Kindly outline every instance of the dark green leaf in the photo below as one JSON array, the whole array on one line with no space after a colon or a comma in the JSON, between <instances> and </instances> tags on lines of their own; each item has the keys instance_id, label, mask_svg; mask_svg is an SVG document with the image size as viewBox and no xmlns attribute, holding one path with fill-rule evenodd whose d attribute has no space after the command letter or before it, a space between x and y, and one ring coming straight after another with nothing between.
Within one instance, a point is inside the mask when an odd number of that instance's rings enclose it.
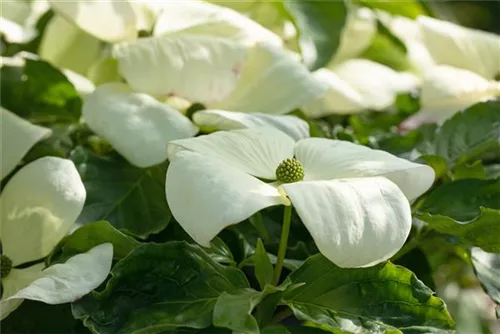
<instances>
[{"instance_id":1,"label":"dark green leaf","mask_svg":"<svg viewBox=\"0 0 500 334\"><path fill-rule=\"evenodd\" d=\"M381 333L387 330L395 332L399 330L405 333L443 333L453 329L454 323L449 314L443 301L433 295L432 291L421 282L411 271L388 262L369 268L351 269L339 268L319 254L307 259L302 266L290 275L291 283L306 283L284 295L284 302L291 308L298 319L308 321L327 329L333 330L337 329L358 332Z\"/></svg>"},{"instance_id":2,"label":"dark green leaf","mask_svg":"<svg viewBox=\"0 0 500 334\"><path fill-rule=\"evenodd\" d=\"M212 317L217 298L224 292L231 293L248 287L248 283L243 273L237 269L223 266L213 261L200 247L181 242L171 242L163 244L146 244L137 248L124 259L117 263L112 271L112 276L103 292L93 292L72 305L75 318L83 320L85 325L96 333L160 333L180 327L203 328L212 326Z\"/></svg>"},{"instance_id":3,"label":"dark green leaf","mask_svg":"<svg viewBox=\"0 0 500 334\"><path fill-rule=\"evenodd\" d=\"M224 292L218 298L213 311L213 324L217 327L223 327L231 329L236 332L252 334L259 334L259 327L256 319L251 314L252 311L262 298L262 293L251 289L244 289L231 294Z\"/></svg>"},{"instance_id":4,"label":"dark green leaf","mask_svg":"<svg viewBox=\"0 0 500 334\"><path fill-rule=\"evenodd\" d=\"M25 65L21 67L13 66L2 66L0 69L0 81L2 89L2 94L1 105L5 108L35 123L52 123L56 122L69 123L77 122L80 118L82 102L79 95L73 86L64 74L56 68L46 62L41 60L25 59Z\"/></svg>"},{"instance_id":5,"label":"dark green leaf","mask_svg":"<svg viewBox=\"0 0 500 334\"><path fill-rule=\"evenodd\" d=\"M302 326L293 326L275 325L271 325L264 328L261 333L264 334L319 334L330 333L332 332L327 332L317 328ZM336 334L341 334L340 330L338 333Z\"/></svg>"},{"instance_id":6,"label":"dark green leaf","mask_svg":"<svg viewBox=\"0 0 500 334\"><path fill-rule=\"evenodd\" d=\"M428 260L425 254L420 248L415 248L410 251L399 258L395 262L395 264L400 265L410 270L417 275L422 282L427 286L433 290L435 290L435 284L432 275L432 269L429 264Z\"/></svg>"},{"instance_id":7,"label":"dark green leaf","mask_svg":"<svg viewBox=\"0 0 500 334\"><path fill-rule=\"evenodd\" d=\"M433 215L428 213L424 214L416 214L416 217L428 223L430 227L439 232L455 236L461 239L462 241L472 245L480 247L484 250L490 252L500 252L500 211L486 208L480 208L479 216L469 221L458 221L450 217L443 215Z\"/></svg>"},{"instance_id":8,"label":"dark green leaf","mask_svg":"<svg viewBox=\"0 0 500 334\"><path fill-rule=\"evenodd\" d=\"M416 205L419 213L428 213L432 215L441 215L464 221L471 220L478 216L481 210L480 207L485 207L495 209L500 209L500 179L490 180L464 179L441 185L432 191Z\"/></svg>"},{"instance_id":9,"label":"dark green leaf","mask_svg":"<svg viewBox=\"0 0 500 334\"><path fill-rule=\"evenodd\" d=\"M3 334L25 334L29 333L44 334L80 334L89 333L88 329L83 326L81 322L73 318L71 312L71 308L69 304L51 305L29 300L25 300L18 309L12 313L5 319L1 320L1 330Z\"/></svg>"},{"instance_id":10,"label":"dark green leaf","mask_svg":"<svg viewBox=\"0 0 500 334\"><path fill-rule=\"evenodd\" d=\"M258 239L256 249L253 257L253 261L255 269L255 275L258 281L262 290L266 285L271 284L273 276L273 267L261 239Z\"/></svg>"},{"instance_id":11,"label":"dark green leaf","mask_svg":"<svg viewBox=\"0 0 500 334\"><path fill-rule=\"evenodd\" d=\"M500 302L500 254L487 253L478 248L473 248L471 251L472 262L475 272L485 291L497 305L497 311L498 313Z\"/></svg>"},{"instance_id":12,"label":"dark green leaf","mask_svg":"<svg viewBox=\"0 0 500 334\"><path fill-rule=\"evenodd\" d=\"M60 262L64 262L74 255L85 252L100 244L108 242L113 244L113 257L116 259L121 259L125 257L134 249L141 244L131 237L124 234L117 230L106 221L98 221L96 222L87 224L79 228L70 235L61 240L47 260L49 263Z\"/></svg>"},{"instance_id":13,"label":"dark green leaf","mask_svg":"<svg viewBox=\"0 0 500 334\"><path fill-rule=\"evenodd\" d=\"M227 245L219 237L215 237L210 243L211 247L205 250L213 260L219 263L224 264L236 265L231 251Z\"/></svg>"},{"instance_id":14,"label":"dark green leaf","mask_svg":"<svg viewBox=\"0 0 500 334\"><path fill-rule=\"evenodd\" d=\"M414 19L420 15L426 15L428 14L425 7L420 3L416 0L391 1L383 0L357 0L360 4L373 9L380 9L384 11L388 12L394 15L405 16Z\"/></svg>"},{"instance_id":15,"label":"dark green leaf","mask_svg":"<svg viewBox=\"0 0 500 334\"><path fill-rule=\"evenodd\" d=\"M312 70L320 68L327 64L335 53L340 43L340 35L343 27L346 21L347 9L346 5L344 1L334 0L317 1L309 0L297 1L293 0L287 0L283 3L293 19L299 34L299 43L305 63Z\"/></svg>"},{"instance_id":16,"label":"dark green leaf","mask_svg":"<svg viewBox=\"0 0 500 334\"><path fill-rule=\"evenodd\" d=\"M500 101L490 101L477 104L467 109L463 112L458 113L452 118L445 122L436 135L435 141L436 153L445 157L451 164L467 162L474 160L486 152L493 152L494 156L500 157Z\"/></svg>"},{"instance_id":17,"label":"dark green leaf","mask_svg":"<svg viewBox=\"0 0 500 334\"><path fill-rule=\"evenodd\" d=\"M165 164L145 169L141 169L133 166L124 161L119 161L100 157L77 148L72 154L71 158L79 170L87 192L87 197L84 209L78 220L82 224L99 220L107 220L116 228L141 238L145 238L152 233L158 233L167 226L171 218L171 214L165 196L165 182L166 168Z\"/></svg>"}]
</instances>

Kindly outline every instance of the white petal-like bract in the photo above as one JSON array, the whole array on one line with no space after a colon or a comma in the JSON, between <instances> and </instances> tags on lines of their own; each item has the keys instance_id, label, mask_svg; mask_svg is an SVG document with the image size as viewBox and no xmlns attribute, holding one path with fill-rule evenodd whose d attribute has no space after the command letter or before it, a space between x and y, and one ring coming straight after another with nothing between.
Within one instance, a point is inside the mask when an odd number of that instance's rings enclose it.
<instances>
[{"instance_id":1,"label":"white petal-like bract","mask_svg":"<svg viewBox=\"0 0 500 334\"><path fill-rule=\"evenodd\" d=\"M201 35L209 35L227 38L246 45L251 45L257 42L264 42L279 46L283 45L281 39L273 33L247 17L231 9L204 2L185 1L179 2L164 3L162 6L162 12L158 17L155 24L154 31L154 36L176 33L185 33Z\"/></svg>"},{"instance_id":2,"label":"white petal-like bract","mask_svg":"<svg viewBox=\"0 0 500 334\"><path fill-rule=\"evenodd\" d=\"M450 118L456 113L463 110L476 103L492 99L500 95L500 82L490 81L471 71L443 65L430 68L424 74L421 95L421 107L420 111L413 115L402 123L402 127L407 129L417 127L423 123L441 123Z\"/></svg>"},{"instance_id":3,"label":"white petal-like bract","mask_svg":"<svg viewBox=\"0 0 500 334\"><path fill-rule=\"evenodd\" d=\"M0 304L0 320L2 320L19 307L22 303L24 299L9 299L9 297L13 296L19 291L23 289L38 278L40 277L42 269L45 267L45 263L40 263L21 269L13 268L7 277L2 278L2 298Z\"/></svg>"},{"instance_id":4,"label":"white petal-like bract","mask_svg":"<svg viewBox=\"0 0 500 334\"><path fill-rule=\"evenodd\" d=\"M173 141L167 146L168 159L171 161L175 160L177 154L185 150L197 152L209 159L214 159L225 163L239 170L257 177L269 180L276 180L275 172L278 165L284 159L293 157L295 141L290 137L279 130L267 128L247 129L228 131L222 131L194 138Z\"/></svg>"},{"instance_id":5,"label":"white petal-like bract","mask_svg":"<svg viewBox=\"0 0 500 334\"><path fill-rule=\"evenodd\" d=\"M167 157L165 151L167 143L172 140L191 137L195 135L198 129L193 125L189 119L176 110L146 94L133 92L128 86L122 83L109 83L100 86L90 95L85 100L82 110L83 118L90 128L107 141L122 155L130 162L139 167L148 167L164 162Z\"/></svg>"},{"instance_id":6,"label":"white petal-like bract","mask_svg":"<svg viewBox=\"0 0 500 334\"><path fill-rule=\"evenodd\" d=\"M63 238L73 225L83 208L86 196L86 191L74 163L70 160L53 157L43 157L28 164L18 171L8 182L0 195L1 213L1 236L3 250L13 262L14 266L43 258L50 253L55 245Z\"/></svg>"},{"instance_id":7,"label":"white petal-like bract","mask_svg":"<svg viewBox=\"0 0 500 334\"><path fill-rule=\"evenodd\" d=\"M420 16L417 20L421 28L425 44L431 55L437 64L449 65L475 72L487 79L493 79L496 75L500 73L500 36L492 33L472 29L464 27L448 22L424 16Z\"/></svg>"},{"instance_id":8,"label":"white petal-like bract","mask_svg":"<svg viewBox=\"0 0 500 334\"><path fill-rule=\"evenodd\" d=\"M218 109L248 112L258 112L272 114L283 114L301 106L310 100L316 98L326 91L327 86L314 78L306 67L296 59L292 53L271 45L258 44L249 50L248 58L241 69L241 76L235 88L227 98L208 107L212 109Z\"/></svg>"},{"instance_id":9,"label":"white petal-like bract","mask_svg":"<svg viewBox=\"0 0 500 334\"><path fill-rule=\"evenodd\" d=\"M411 91L415 89L419 86L419 81L417 77L409 73L401 72L397 72L386 66L366 59L352 59L336 66L333 70L338 76L357 91L363 98L365 108L377 110L381 110L390 106L394 103L397 94Z\"/></svg>"},{"instance_id":10,"label":"white petal-like bract","mask_svg":"<svg viewBox=\"0 0 500 334\"><path fill-rule=\"evenodd\" d=\"M34 281L29 285L12 296L8 299L28 299L43 302L49 304L59 304L73 302L79 299L100 285L107 277L110 271L113 258L113 245L110 243L104 243L94 247L88 251L74 256L69 259L64 263L53 265L42 271L39 278Z\"/></svg>"},{"instance_id":11,"label":"white petal-like bract","mask_svg":"<svg viewBox=\"0 0 500 334\"><path fill-rule=\"evenodd\" d=\"M281 130L295 140L297 140L309 137L309 126L307 122L297 117L289 115L272 115L261 113L246 113L221 110L202 110L193 114L193 121L203 129L214 130L231 130L249 128L269 127Z\"/></svg>"},{"instance_id":12,"label":"white petal-like bract","mask_svg":"<svg viewBox=\"0 0 500 334\"><path fill-rule=\"evenodd\" d=\"M206 104L213 103L221 100L229 95L235 87L239 77L239 70L247 56L247 51L243 46L229 40L218 37L182 34L178 35L143 38L133 42L126 42L116 45L113 52L118 61L119 70L132 88L137 91L160 97L179 96L190 101Z\"/></svg>"},{"instance_id":13,"label":"white petal-like bract","mask_svg":"<svg viewBox=\"0 0 500 334\"><path fill-rule=\"evenodd\" d=\"M270 206L282 204L289 204L288 200L275 188L242 171L227 164L223 160L215 159L207 155L188 151L178 152L168 167L166 181L166 195L168 203L174 217L188 234L198 243L203 246L208 247L212 239L225 227L241 222L262 209Z\"/></svg>"},{"instance_id":14,"label":"white petal-like bract","mask_svg":"<svg viewBox=\"0 0 500 334\"><path fill-rule=\"evenodd\" d=\"M4 108L0 107L1 123L1 132L0 153L1 161L0 180L13 170L27 152L39 141L49 137L52 133L53 130L32 124Z\"/></svg>"},{"instance_id":15,"label":"white petal-like bract","mask_svg":"<svg viewBox=\"0 0 500 334\"><path fill-rule=\"evenodd\" d=\"M433 169L429 166L415 163L395 156L387 152L370 148L345 141L324 139L325 138L307 138L298 142L295 148L295 156L302 163L305 173L304 180L323 180L380 176L384 176L399 186L408 199L412 200L421 195L431 187L435 177Z\"/></svg>"},{"instance_id":16,"label":"white petal-like bract","mask_svg":"<svg viewBox=\"0 0 500 334\"><path fill-rule=\"evenodd\" d=\"M59 15L55 15L48 23L42 37L38 51L39 57L58 67L69 69L85 76L92 63L98 60L101 48L101 42L96 38L79 29L64 18Z\"/></svg>"},{"instance_id":17,"label":"white petal-like bract","mask_svg":"<svg viewBox=\"0 0 500 334\"><path fill-rule=\"evenodd\" d=\"M311 101L304 106L304 110L306 114L312 117L319 117L331 114L345 114L356 113L366 110L383 110L393 105L398 94L415 90L419 86L420 82L418 78L411 73L401 72L397 72L386 66L366 59L351 59L336 66L333 70L325 69L320 69L314 73L316 80L326 84L329 88L323 95L316 99Z\"/></svg>"},{"instance_id":18,"label":"white petal-like bract","mask_svg":"<svg viewBox=\"0 0 500 334\"><path fill-rule=\"evenodd\" d=\"M365 7L358 7L349 10L349 14L341 35L340 44L336 52L332 61L332 64L336 64L351 58L356 57L369 47L377 31L376 17L371 10Z\"/></svg>"},{"instance_id":19,"label":"white petal-like bract","mask_svg":"<svg viewBox=\"0 0 500 334\"><path fill-rule=\"evenodd\" d=\"M53 10L75 24L77 27L100 40L113 43L126 40L131 40L137 37L137 17L129 1L95 1L77 0L67 1L51 0L50 2Z\"/></svg>"},{"instance_id":20,"label":"white petal-like bract","mask_svg":"<svg viewBox=\"0 0 500 334\"><path fill-rule=\"evenodd\" d=\"M306 181L282 185L284 189L322 254L338 266L343 267L366 267L375 265L388 259L402 247L411 229L411 211L409 203L399 188L389 180L383 177L370 177L366 178L343 179L326 181Z\"/></svg>"}]
</instances>

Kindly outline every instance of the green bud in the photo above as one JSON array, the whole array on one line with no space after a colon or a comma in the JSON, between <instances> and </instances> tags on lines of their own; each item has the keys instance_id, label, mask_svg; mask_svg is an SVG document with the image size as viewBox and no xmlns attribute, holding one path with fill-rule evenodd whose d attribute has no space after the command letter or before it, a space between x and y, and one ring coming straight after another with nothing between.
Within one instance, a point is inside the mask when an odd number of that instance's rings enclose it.
<instances>
[{"instance_id":1,"label":"green bud","mask_svg":"<svg viewBox=\"0 0 500 334\"><path fill-rule=\"evenodd\" d=\"M7 256L2 254L1 256L0 254L0 269L1 273L0 274L0 278L4 278L8 276L12 269L12 260L8 257Z\"/></svg>"},{"instance_id":2,"label":"green bud","mask_svg":"<svg viewBox=\"0 0 500 334\"><path fill-rule=\"evenodd\" d=\"M302 166L299 161L294 158L287 158L281 162L278 166L276 170L276 176L277 180L286 183L292 183L297 182L303 180L304 176L304 170Z\"/></svg>"}]
</instances>

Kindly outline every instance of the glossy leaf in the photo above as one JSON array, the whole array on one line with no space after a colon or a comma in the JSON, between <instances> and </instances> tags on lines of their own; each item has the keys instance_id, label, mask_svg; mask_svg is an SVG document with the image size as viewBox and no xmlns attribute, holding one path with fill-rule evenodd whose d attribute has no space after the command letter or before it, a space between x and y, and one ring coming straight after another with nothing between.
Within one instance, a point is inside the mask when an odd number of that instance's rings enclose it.
<instances>
[{"instance_id":1,"label":"glossy leaf","mask_svg":"<svg viewBox=\"0 0 500 334\"><path fill-rule=\"evenodd\" d=\"M2 98L1 105L7 109L35 123L60 122L68 123L77 121L80 118L82 102L78 93L65 75L58 69L46 62L41 60L25 59L25 66L2 66L0 69L0 77L2 89Z\"/></svg>"},{"instance_id":2,"label":"glossy leaf","mask_svg":"<svg viewBox=\"0 0 500 334\"><path fill-rule=\"evenodd\" d=\"M171 218L171 214L166 201L164 186L166 173L164 164L145 169L136 168L124 161L102 158L79 149L72 152L72 159L79 170L87 192L87 199L83 211L78 220L79 223L83 224L100 220L106 220L117 229L141 238L146 238L150 234L159 232L167 226Z\"/></svg>"},{"instance_id":3,"label":"glossy leaf","mask_svg":"<svg viewBox=\"0 0 500 334\"><path fill-rule=\"evenodd\" d=\"M476 246L481 247L484 251L491 252L500 252L500 210L495 210L481 207L479 215L473 219L465 221L456 220L450 217L444 215L420 214L416 214L416 217L428 223L430 227L439 232L455 236L459 238L464 242Z\"/></svg>"},{"instance_id":4,"label":"glossy leaf","mask_svg":"<svg viewBox=\"0 0 500 334\"><path fill-rule=\"evenodd\" d=\"M119 231L106 221L97 221L80 227L70 235L61 240L49 257L48 263L62 262L74 255L88 251L89 249L102 243L108 242L113 244L113 257L116 259L121 259L125 257L134 249L141 244L131 237L124 234Z\"/></svg>"},{"instance_id":5,"label":"glossy leaf","mask_svg":"<svg viewBox=\"0 0 500 334\"><path fill-rule=\"evenodd\" d=\"M411 271L388 262L371 268L355 269L343 269L336 266L319 254L306 260L302 266L290 275L292 283L307 283L303 286L297 288L284 295L284 302L291 308L298 319L307 321L330 331L343 330L351 332L367 332L371 333L400 332L445 333L453 329L454 324L442 300L434 296L432 291L421 282Z\"/></svg>"},{"instance_id":6,"label":"glossy leaf","mask_svg":"<svg viewBox=\"0 0 500 334\"><path fill-rule=\"evenodd\" d=\"M465 221L473 219L479 215L481 211L480 207L485 207L500 210L500 179L492 180L464 179L442 185L431 191L428 196L418 203L417 208L420 213L428 213L432 215L439 215L448 216L454 219Z\"/></svg>"},{"instance_id":7,"label":"glossy leaf","mask_svg":"<svg viewBox=\"0 0 500 334\"><path fill-rule=\"evenodd\" d=\"M471 251L471 257L474 270L485 291L497 305L497 319L500 315L500 254L487 253L478 248L473 248Z\"/></svg>"},{"instance_id":8,"label":"glossy leaf","mask_svg":"<svg viewBox=\"0 0 500 334\"><path fill-rule=\"evenodd\" d=\"M116 264L112 271L112 276L104 291L90 294L73 304L73 316L84 321L85 326L97 333L125 333L136 332L159 333L172 330L178 327L203 328L212 326L212 316L218 297L225 292L232 293L240 289L248 288L248 283L243 273L237 269L230 267L224 267L214 262L200 247L190 245L184 242L171 242L163 244L147 244L137 248L127 257Z\"/></svg>"},{"instance_id":9,"label":"glossy leaf","mask_svg":"<svg viewBox=\"0 0 500 334\"><path fill-rule=\"evenodd\" d=\"M459 163L471 161L478 157L482 154L491 150L498 158L500 154L500 101L491 101L487 102L479 103L461 113L457 113L454 117L445 122L438 132L435 139L436 151L435 153L444 157L451 163Z\"/></svg>"},{"instance_id":10,"label":"glossy leaf","mask_svg":"<svg viewBox=\"0 0 500 334\"><path fill-rule=\"evenodd\" d=\"M331 0L325 1L314 1L310 0L304 1L300 1L286 0L284 4L292 18L299 32L299 43L303 57L305 62L311 70L315 70L324 66L329 62L340 44L340 35L343 27L346 21L347 11L346 4L342 1Z\"/></svg>"}]
</instances>

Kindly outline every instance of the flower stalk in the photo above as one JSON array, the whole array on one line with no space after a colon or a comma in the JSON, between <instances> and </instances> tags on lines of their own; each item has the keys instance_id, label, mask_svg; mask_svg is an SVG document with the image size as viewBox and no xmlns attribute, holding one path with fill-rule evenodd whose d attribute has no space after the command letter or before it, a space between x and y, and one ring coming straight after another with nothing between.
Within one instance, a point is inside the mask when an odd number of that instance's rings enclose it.
<instances>
[{"instance_id":1,"label":"flower stalk","mask_svg":"<svg viewBox=\"0 0 500 334\"><path fill-rule=\"evenodd\" d=\"M283 266L287 248L289 232L291 224L291 220L292 206L284 206L284 212L282 230L280 238L278 253L277 259L274 272L273 279L273 285L278 285L280 277Z\"/></svg>"}]
</instances>

